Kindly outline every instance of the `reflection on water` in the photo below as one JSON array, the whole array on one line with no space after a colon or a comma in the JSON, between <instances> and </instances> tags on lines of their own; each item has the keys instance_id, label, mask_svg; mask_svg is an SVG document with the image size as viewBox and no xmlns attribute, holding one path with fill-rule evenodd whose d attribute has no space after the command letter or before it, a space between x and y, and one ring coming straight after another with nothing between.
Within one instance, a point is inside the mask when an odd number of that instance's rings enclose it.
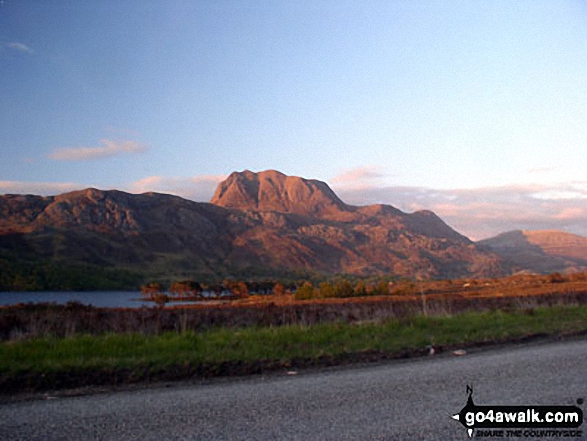
<instances>
[{"instance_id":1,"label":"reflection on water","mask_svg":"<svg viewBox=\"0 0 587 441\"><path fill-rule=\"evenodd\" d=\"M27 303L31 302L35 303L50 302L60 304L64 304L71 301L77 301L83 304L99 307L124 307L139 308L143 306L151 307L156 305L152 302L141 300L141 293L138 291L104 291L82 292L73 291L71 292L0 292L0 306L11 305L18 303ZM192 302L175 302L174 300L173 305L194 303Z\"/></svg>"}]
</instances>

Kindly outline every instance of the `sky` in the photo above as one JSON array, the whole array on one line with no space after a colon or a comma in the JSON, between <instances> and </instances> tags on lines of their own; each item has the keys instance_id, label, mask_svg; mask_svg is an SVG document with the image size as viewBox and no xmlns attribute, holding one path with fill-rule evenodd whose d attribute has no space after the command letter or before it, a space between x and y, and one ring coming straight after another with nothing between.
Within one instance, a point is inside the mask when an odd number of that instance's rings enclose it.
<instances>
[{"instance_id":1,"label":"sky","mask_svg":"<svg viewBox=\"0 0 587 441\"><path fill-rule=\"evenodd\" d=\"M587 6L584 1L439 1L250 0L130 1L0 0L0 194L21 193L52 195L83 188L117 189L134 193L153 191L176 194L196 201L209 202L217 183L234 171L275 169L287 174L326 181L345 202L357 205L386 203L408 212L426 209L434 211L454 229L476 241L513 229L556 229L587 236Z\"/></svg>"}]
</instances>

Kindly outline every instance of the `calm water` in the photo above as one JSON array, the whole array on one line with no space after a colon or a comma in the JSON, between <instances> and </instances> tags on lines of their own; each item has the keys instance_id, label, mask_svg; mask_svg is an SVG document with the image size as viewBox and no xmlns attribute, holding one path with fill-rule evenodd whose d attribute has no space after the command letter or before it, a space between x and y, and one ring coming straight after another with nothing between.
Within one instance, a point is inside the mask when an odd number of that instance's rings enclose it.
<instances>
[{"instance_id":1,"label":"calm water","mask_svg":"<svg viewBox=\"0 0 587 441\"><path fill-rule=\"evenodd\" d=\"M139 308L144 305L149 307L154 306L154 302L145 302L140 300L142 294L138 291L106 291L84 292L0 292L0 306L11 305L18 303L30 303L53 302L59 304L64 304L70 301L78 301L84 304L99 307L130 307ZM172 304L178 304L177 301Z\"/></svg>"}]
</instances>

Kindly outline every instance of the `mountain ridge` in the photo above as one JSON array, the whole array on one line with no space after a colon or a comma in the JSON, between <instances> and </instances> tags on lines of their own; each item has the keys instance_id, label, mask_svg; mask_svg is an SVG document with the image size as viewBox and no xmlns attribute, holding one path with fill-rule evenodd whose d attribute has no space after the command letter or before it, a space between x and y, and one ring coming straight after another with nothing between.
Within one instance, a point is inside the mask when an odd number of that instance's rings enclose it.
<instances>
[{"instance_id":1,"label":"mountain ridge","mask_svg":"<svg viewBox=\"0 0 587 441\"><path fill-rule=\"evenodd\" d=\"M277 274L287 271L311 271L325 274L348 273L360 275L391 274L404 277L449 278L468 276L498 276L508 271L494 253L479 248L473 242L450 227L431 211L405 213L390 205L353 206L345 204L324 182L288 176L276 171L258 172L234 172L219 185L210 203L190 201L176 196L156 193L132 194L116 190L86 189L48 197L25 195L0 196L0 254L7 259L27 252L56 263L81 262L103 266L139 270L158 277L226 277L232 274Z\"/></svg>"}]
</instances>

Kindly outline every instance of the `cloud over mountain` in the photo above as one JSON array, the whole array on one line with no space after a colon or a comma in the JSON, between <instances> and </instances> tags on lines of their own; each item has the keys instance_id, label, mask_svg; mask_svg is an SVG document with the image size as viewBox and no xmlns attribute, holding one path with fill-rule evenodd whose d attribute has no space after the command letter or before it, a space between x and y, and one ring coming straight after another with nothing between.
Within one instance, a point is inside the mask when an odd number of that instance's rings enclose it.
<instances>
[{"instance_id":1,"label":"cloud over mountain","mask_svg":"<svg viewBox=\"0 0 587 441\"><path fill-rule=\"evenodd\" d=\"M382 172L382 167L374 165L369 165L365 166L357 167L351 169L347 169L330 180L333 185L361 187L372 185L378 180L387 176L386 174Z\"/></svg>"},{"instance_id":2,"label":"cloud over mountain","mask_svg":"<svg viewBox=\"0 0 587 441\"><path fill-rule=\"evenodd\" d=\"M47 156L51 159L61 161L84 161L95 160L125 154L135 154L143 152L147 150L147 146L136 141L130 140L115 140L101 139L102 146L94 147L69 147L57 148Z\"/></svg>"},{"instance_id":3,"label":"cloud over mountain","mask_svg":"<svg viewBox=\"0 0 587 441\"><path fill-rule=\"evenodd\" d=\"M475 240L490 237L505 231L520 229L554 229L572 232L587 237L587 207L585 203L587 196L587 182L576 182L571 184L533 185L516 185L467 189L436 189L421 187L383 186L351 186L333 185L336 191L345 202L358 205L380 203L391 204L405 211L414 211L424 209L432 210L458 231Z\"/></svg>"},{"instance_id":4,"label":"cloud over mountain","mask_svg":"<svg viewBox=\"0 0 587 441\"><path fill-rule=\"evenodd\" d=\"M172 194L178 196L191 200L199 202L206 202L210 200L218 184L227 177L224 175L200 175L202 176L186 177L150 176L131 183L128 187L128 190L133 193L143 193L152 192Z\"/></svg>"},{"instance_id":5,"label":"cloud over mountain","mask_svg":"<svg viewBox=\"0 0 587 441\"><path fill-rule=\"evenodd\" d=\"M31 194L48 196L46 195L54 195L79 189L82 185L75 183L40 182L33 182L17 181L5 180L0 182L0 194Z\"/></svg>"}]
</instances>

